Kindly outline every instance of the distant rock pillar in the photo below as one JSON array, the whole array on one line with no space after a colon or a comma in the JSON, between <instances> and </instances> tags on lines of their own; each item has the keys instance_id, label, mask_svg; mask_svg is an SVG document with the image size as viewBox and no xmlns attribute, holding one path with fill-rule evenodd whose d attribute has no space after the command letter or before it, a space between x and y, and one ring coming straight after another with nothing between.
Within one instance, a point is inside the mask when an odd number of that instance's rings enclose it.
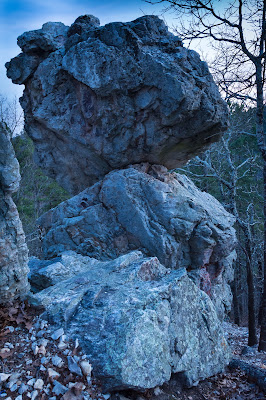
<instances>
[{"instance_id":1,"label":"distant rock pillar","mask_svg":"<svg viewBox=\"0 0 266 400\"><path fill-rule=\"evenodd\" d=\"M8 134L2 125L0 125L0 304L4 304L11 300L24 297L27 293L29 289L29 285L27 277L28 269L28 250L25 241L25 237L23 229L16 206L12 199L11 195L18 190L20 178L19 165Z\"/></svg>"}]
</instances>

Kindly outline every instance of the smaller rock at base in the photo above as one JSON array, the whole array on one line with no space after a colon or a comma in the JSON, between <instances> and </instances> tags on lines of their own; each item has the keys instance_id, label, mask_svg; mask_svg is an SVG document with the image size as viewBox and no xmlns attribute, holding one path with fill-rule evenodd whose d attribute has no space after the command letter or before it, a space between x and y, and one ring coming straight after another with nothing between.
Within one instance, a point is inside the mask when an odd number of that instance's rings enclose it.
<instances>
[{"instance_id":1,"label":"smaller rock at base","mask_svg":"<svg viewBox=\"0 0 266 400\"><path fill-rule=\"evenodd\" d=\"M72 356L69 356L67 357L68 361L68 368L70 372L75 373L75 374L81 376L82 378L82 373L81 369L75 360Z\"/></svg>"},{"instance_id":2,"label":"smaller rock at base","mask_svg":"<svg viewBox=\"0 0 266 400\"><path fill-rule=\"evenodd\" d=\"M34 385L34 389L37 389L42 390L44 385L44 381L41 379L37 379L37 380Z\"/></svg>"},{"instance_id":3,"label":"smaller rock at base","mask_svg":"<svg viewBox=\"0 0 266 400\"><path fill-rule=\"evenodd\" d=\"M11 374L0 373L0 383L7 381Z\"/></svg>"},{"instance_id":4,"label":"smaller rock at base","mask_svg":"<svg viewBox=\"0 0 266 400\"><path fill-rule=\"evenodd\" d=\"M49 378L57 378L61 375L60 374L51 368L48 368L48 374Z\"/></svg>"},{"instance_id":5,"label":"smaller rock at base","mask_svg":"<svg viewBox=\"0 0 266 400\"><path fill-rule=\"evenodd\" d=\"M61 328L57 330L51 335L51 338L54 340L58 340L63 334L64 336L64 330L65 329Z\"/></svg>"},{"instance_id":6,"label":"smaller rock at base","mask_svg":"<svg viewBox=\"0 0 266 400\"><path fill-rule=\"evenodd\" d=\"M23 400L23 399L22 395L20 395L16 397L15 400Z\"/></svg>"},{"instance_id":7,"label":"smaller rock at base","mask_svg":"<svg viewBox=\"0 0 266 400\"><path fill-rule=\"evenodd\" d=\"M61 357L60 359L60 357L56 355L52 357L52 364L57 367L61 367L62 366L64 362L63 361Z\"/></svg>"},{"instance_id":8,"label":"smaller rock at base","mask_svg":"<svg viewBox=\"0 0 266 400\"><path fill-rule=\"evenodd\" d=\"M59 382L55 380L54 379L54 384L53 393L56 395L62 395L68 391L68 388L67 387L63 385Z\"/></svg>"},{"instance_id":9,"label":"smaller rock at base","mask_svg":"<svg viewBox=\"0 0 266 400\"><path fill-rule=\"evenodd\" d=\"M28 386L23 383L22 383L20 387L19 388L18 393L21 394L25 393L27 391L28 387Z\"/></svg>"},{"instance_id":10,"label":"smaller rock at base","mask_svg":"<svg viewBox=\"0 0 266 400\"><path fill-rule=\"evenodd\" d=\"M90 363L86 361L81 361L80 366L82 371L85 376L89 376L91 375L92 367Z\"/></svg>"},{"instance_id":11,"label":"smaller rock at base","mask_svg":"<svg viewBox=\"0 0 266 400\"><path fill-rule=\"evenodd\" d=\"M36 390L34 390L31 394L31 400L35 400L36 399L38 395L38 391Z\"/></svg>"},{"instance_id":12,"label":"smaller rock at base","mask_svg":"<svg viewBox=\"0 0 266 400\"><path fill-rule=\"evenodd\" d=\"M30 379L27 383L27 385L32 386L35 384L36 379L34 378Z\"/></svg>"}]
</instances>

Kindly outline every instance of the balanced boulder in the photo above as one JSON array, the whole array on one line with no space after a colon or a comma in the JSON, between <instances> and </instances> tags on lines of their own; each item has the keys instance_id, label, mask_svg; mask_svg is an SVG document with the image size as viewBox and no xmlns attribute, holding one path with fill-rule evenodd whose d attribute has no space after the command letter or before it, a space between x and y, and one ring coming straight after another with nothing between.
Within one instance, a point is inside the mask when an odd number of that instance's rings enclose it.
<instances>
[{"instance_id":1,"label":"balanced boulder","mask_svg":"<svg viewBox=\"0 0 266 400\"><path fill-rule=\"evenodd\" d=\"M206 64L195 51L184 48L180 39L169 32L163 21L155 16L145 16L128 23L111 23L100 27L98 19L92 16L84 16L78 18L69 29L61 23L46 23L41 29L24 33L17 40L23 52L7 64L7 73L14 83L24 84L25 88L21 104L25 113L25 129L34 142L36 163L74 195L101 179L111 170L124 167L130 164L146 162L163 165L171 169L186 163L190 158L207 148L210 143L217 140L227 127L228 121L227 107L220 95Z\"/></svg>"}]
</instances>

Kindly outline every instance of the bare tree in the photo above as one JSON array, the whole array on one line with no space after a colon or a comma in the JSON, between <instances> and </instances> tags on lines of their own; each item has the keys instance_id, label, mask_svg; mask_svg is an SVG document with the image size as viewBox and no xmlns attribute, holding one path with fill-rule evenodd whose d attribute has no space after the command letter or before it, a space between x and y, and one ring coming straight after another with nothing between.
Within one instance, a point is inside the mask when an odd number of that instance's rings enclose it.
<instances>
[{"instance_id":1,"label":"bare tree","mask_svg":"<svg viewBox=\"0 0 266 400\"><path fill-rule=\"evenodd\" d=\"M259 351L266 351L266 133L264 127L264 100L266 45L266 0L226 0L222 2L211 0L153 0L149 3L163 3L173 10L179 18L180 23L179 36L184 40L189 40L209 38L215 47L218 43L220 52L218 56L220 67L217 63L217 69L221 71L222 80L227 90L235 98L249 100L256 108L256 132L257 140L264 162L263 176L264 188L264 279L263 314L259 347ZM227 70L223 69L222 59L226 61Z\"/></svg>"},{"instance_id":2,"label":"bare tree","mask_svg":"<svg viewBox=\"0 0 266 400\"><path fill-rule=\"evenodd\" d=\"M23 129L23 112L20 106L17 98L15 96L12 100L8 100L4 95L0 94L0 121L6 128L7 132L9 132L10 136L13 137L17 135L18 134L20 134Z\"/></svg>"},{"instance_id":3,"label":"bare tree","mask_svg":"<svg viewBox=\"0 0 266 400\"><path fill-rule=\"evenodd\" d=\"M206 189L213 192L216 187L216 195L221 201L227 210L235 216L236 220L236 228L238 232L239 242L238 255L241 251L244 256L246 268L246 280L248 291L248 315L249 337L248 344L251 346L257 344L256 327L256 298L254 280L254 266L258 264L257 249L261 242L257 240L259 227L261 226L262 216L260 211L262 199L259 195L260 186L253 177L261 170L261 158L257 148L249 148L248 142L250 141L250 130L244 129L252 126L252 121L249 122L249 116L252 116L253 112L244 112L239 109L233 113L234 118L231 118L231 127L224 136L219 143L215 144L201 156L192 159L184 169L178 169L187 173L202 186L202 181L209 182L209 187ZM238 150L232 151L235 142L239 142L239 138L241 138L243 148L240 155ZM237 292L234 292L234 302L237 302ZM236 309L239 307L234 304Z\"/></svg>"}]
</instances>

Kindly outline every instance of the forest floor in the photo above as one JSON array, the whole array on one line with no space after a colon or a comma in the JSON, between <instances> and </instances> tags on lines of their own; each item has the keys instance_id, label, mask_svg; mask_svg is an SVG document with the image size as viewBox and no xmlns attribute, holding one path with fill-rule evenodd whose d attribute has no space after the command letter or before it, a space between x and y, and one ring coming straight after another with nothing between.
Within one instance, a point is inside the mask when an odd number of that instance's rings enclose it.
<instances>
[{"instance_id":1,"label":"forest floor","mask_svg":"<svg viewBox=\"0 0 266 400\"><path fill-rule=\"evenodd\" d=\"M125 400L129 398L133 400L252 400L266 400L266 396L253 380L242 370L229 368L223 373L216 375L201 382L197 386L187 389L182 388L177 378L173 377L169 383L153 390L149 390L145 393L127 392L112 394L102 394L100 387L90 374L90 365L86 355L82 353L78 343L69 342L62 329L56 331L38 317L36 310L23 304L17 304L9 307L0 309L0 399L11 400L109 400ZM232 349L233 358L239 359L264 374L266 380L266 353L258 353L257 348L247 347L248 332L246 327L239 327L230 323L224 323L225 333Z\"/></svg>"}]
</instances>

